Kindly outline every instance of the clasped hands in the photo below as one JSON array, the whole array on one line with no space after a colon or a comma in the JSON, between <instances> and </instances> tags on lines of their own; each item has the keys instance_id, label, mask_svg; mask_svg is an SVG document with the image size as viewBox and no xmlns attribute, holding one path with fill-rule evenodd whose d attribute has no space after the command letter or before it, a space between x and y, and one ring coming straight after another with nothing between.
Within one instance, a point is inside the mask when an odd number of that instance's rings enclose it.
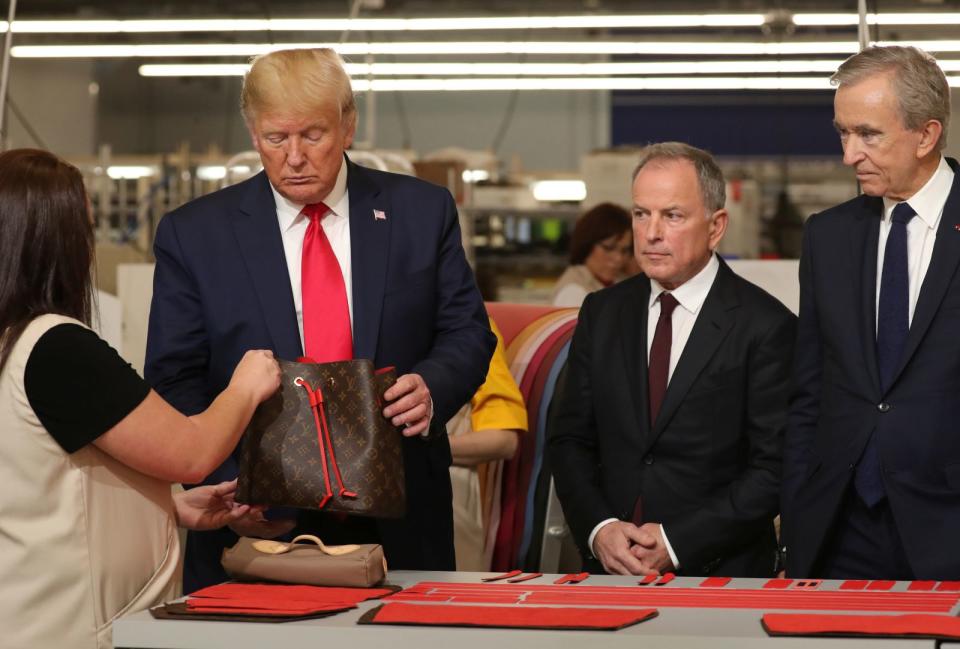
<instances>
[{"instance_id":1,"label":"clasped hands","mask_svg":"<svg viewBox=\"0 0 960 649\"><path fill-rule=\"evenodd\" d=\"M625 575L658 575L673 569L673 564L663 538L662 529L660 523L645 523L639 527L630 522L616 521L606 525L597 532L593 544L593 553L601 562L607 573Z\"/></svg>"}]
</instances>

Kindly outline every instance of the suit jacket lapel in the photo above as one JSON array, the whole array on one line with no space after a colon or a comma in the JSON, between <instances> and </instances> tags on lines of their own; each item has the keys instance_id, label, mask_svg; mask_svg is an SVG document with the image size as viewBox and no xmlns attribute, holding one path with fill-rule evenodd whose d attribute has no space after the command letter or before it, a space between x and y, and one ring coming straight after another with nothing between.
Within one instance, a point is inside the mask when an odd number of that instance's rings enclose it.
<instances>
[{"instance_id":1,"label":"suit jacket lapel","mask_svg":"<svg viewBox=\"0 0 960 649\"><path fill-rule=\"evenodd\" d=\"M697 318L690 335L668 385L662 406L645 445L645 453L663 432L692 386L729 332L735 320L735 311L739 306L739 299L735 290L733 273L725 263L720 259L720 269Z\"/></svg>"},{"instance_id":2,"label":"suit jacket lapel","mask_svg":"<svg viewBox=\"0 0 960 649\"><path fill-rule=\"evenodd\" d=\"M354 357L375 360L387 272L390 235L393 220L388 199L370 173L348 160L348 187L349 197L353 308ZM382 213L383 218L376 218L375 211Z\"/></svg>"},{"instance_id":3,"label":"suit jacket lapel","mask_svg":"<svg viewBox=\"0 0 960 649\"><path fill-rule=\"evenodd\" d=\"M239 247L241 256L249 272L251 283L260 303L264 319L278 357L292 360L302 355L302 350L284 249L277 219L275 201L265 174L261 172L250 181L246 193L241 200L239 214L231 221Z\"/></svg>"},{"instance_id":4,"label":"suit jacket lapel","mask_svg":"<svg viewBox=\"0 0 960 649\"><path fill-rule=\"evenodd\" d=\"M640 440L647 436L649 429L649 421L647 347L648 307L650 292L650 282L641 280L636 294L624 303L620 316L623 324L620 330L623 355L628 380L626 385L631 386L633 398L631 400Z\"/></svg>"},{"instance_id":5,"label":"suit jacket lapel","mask_svg":"<svg viewBox=\"0 0 960 649\"><path fill-rule=\"evenodd\" d=\"M940 220L930 264L922 283L903 354L891 384L895 383L899 375L917 349L932 321L954 277L960 258L960 234L955 226L960 210L960 173L956 161L949 160L955 173L954 181Z\"/></svg>"},{"instance_id":6,"label":"suit jacket lapel","mask_svg":"<svg viewBox=\"0 0 960 649\"><path fill-rule=\"evenodd\" d=\"M878 247L880 223L883 207L882 199L863 196L858 213L854 217L854 226L851 232L851 257L854 261L853 269L860 269L859 276L856 272L852 275L859 283L853 295L860 295L860 316L859 320L863 362L869 384L876 394L880 393L879 371L876 347L876 308Z\"/></svg>"}]
</instances>

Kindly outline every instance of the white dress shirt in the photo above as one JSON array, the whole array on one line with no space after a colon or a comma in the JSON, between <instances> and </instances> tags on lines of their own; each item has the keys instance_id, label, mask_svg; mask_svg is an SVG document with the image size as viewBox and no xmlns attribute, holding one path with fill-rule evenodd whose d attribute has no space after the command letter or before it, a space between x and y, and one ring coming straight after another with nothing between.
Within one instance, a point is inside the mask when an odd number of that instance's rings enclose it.
<instances>
[{"instance_id":1,"label":"white dress shirt","mask_svg":"<svg viewBox=\"0 0 960 649\"><path fill-rule=\"evenodd\" d=\"M332 212L321 220L321 225L339 264L343 277L348 306L348 310L352 328L353 320L351 256L349 218L349 199L347 189L347 167L345 159L342 164L332 191L322 201ZM301 213L304 205L295 203L285 198L271 185L276 205L277 216L282 238L302 348L304 347L303 327L301 273L303 242L309 222L308 218Z\"/></svg>"},{"instance_id":2,"label":"white dress shirt","mask_svg":"<svg viewBox=\"0 0 960 649\"><path fill-rule=\"evenodd\" d=\"M668 375L668 385L708 294L716 278L720 265L715 255L711 255L710 259L703 269L686 282L670 292L679 303L672 313L671 322L672 333L670 361ZM656 327L660 313L660 294L666 291L656 280L650 279L651 288L648 307L647 342L647 356L648 362ZM675 569L680 567L679 561L669 541L665 528L661 524L661 533L667 550ZM592 553L594 539L601 528L619 519L611 518L600 522L592 531L587 541Z\"/></svg>"},{"instance_id":3,"label":"white dress shirt","mask_svg":"<svg viewBox=\"0 0 960 649\"><path fill-rule=\"evenodd\" d=\"M931 260L938 227L954 178L954 173L945 159L941 156L939 166L924 186L906 201L917 214L907 225L907 245L909 288L909 300L908 323L912 323L914 313L920 290ZM876 276L876 298L875 313L878 311L885 247L891 226L893 209L899 202L883 197L884 210L879 230Z\"/></svg>"}]
</instances>

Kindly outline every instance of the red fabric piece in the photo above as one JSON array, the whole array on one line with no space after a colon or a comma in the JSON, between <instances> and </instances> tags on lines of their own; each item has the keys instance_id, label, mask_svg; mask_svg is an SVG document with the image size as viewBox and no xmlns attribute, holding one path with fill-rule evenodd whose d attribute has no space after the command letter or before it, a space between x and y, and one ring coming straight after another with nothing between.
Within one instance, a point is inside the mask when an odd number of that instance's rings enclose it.
<instances>
[{"instance_id":1,"label":"red fabric piece","mask_svg":"<svg viewBox=\"0 0 960 649\"><path fill-rule=\"evenodd\" d=\"M709 577L699 584L699 587L712 587L717 588L726 586L732 579L729 577Z\"/></svg>"},{"instance_id":2,"label":"red fabric piece","mask_svg":"<svg viewBox=\"0 0 960 649\"><path fill-rule=\"evenodd\" d=\"M639 581L639 585L647 585L651 584L657 580L659 576L655 574L646 575L643 579Z\"/></svg>"},{"instance_id":3,"label":"red fabric piece","mask_svg":"<svg viewBox=\"0 0 960 649\"><path fill-rule=\"evenodd\" d=\"M870 582L867 580L846 580L839 586L840 590L861 590L865 589Z\"/></svg>"},{"instance_id":4,"label":"red fabric piece","mask_svg":"<svg viewBox=\"0 0 960 649\"><path fill-rule=\"evenodd\" d=\"M768 589L784 589L789 587L793 583L793 579L771 579L763 585L763 588Z\"/></svg>"},{"instance_id":5,"label":"red fabric piece","mask_svg":"<svg viewBox=\"0 0 960 649\"><path fill-rule=\"evenodd\" d=\"M301 282L302 311L305 354L320 363L348 360L353 357L351 325L345 285L341 269L320 221L331 211L322 203L305 205L302 212L310 221L304 238L302 251Z\"/></svg>"},{"instance_id":6,"label":"red fabric piece","mask_svg":"<svg viewBox=\"0 0 960 649\"><path fill-rule=\"evenodd\" d=\"M679 303L669 292L664 292L659 295L660 312L649 354L648 381L649 407L648 411L651 430L654 426L667 389L672 342L672 313Z\"/></svg>"},{"instance_id":7,"label":"red fabric piece","mask_svg":"<svg viewBox=\"0 0 960 649\"><path fill-rule=\"evenodd\" d=\"M615 630L638 623L656 616L658 612L654 607L636 610L585 608L467 606L454 606L419 604L389 603L372 612L367 622L377 624L402 624L432 626L452 626L522 628Z\"/></svg>"},{"instance_id":8,"label":"red fabric piece","mask_svg":"<svg viewBox=\"0 0 960 649\"><path fill-rule=\"evenodd\" d=\"M330 604L354 604L371 599L381 598L392 593L391 589L345 588L257 583L232 583L228 582L201 589L191 594L191 598L238 599L248 599L267 600L275 602L308 602L319 605Z\"/></svg>"},{"instance_id":9,"label":"red fabric piece","mask_svg":"<svg viewBox=\"0 0 960 649\"><path fill-rule=\"evenodd\" d=\"M874 580L869 583L866 590L877 591L883 591L890 590L895 586L896 582L892 580Z\"/></svg>"},{"instance_id":10,"label":"red fabric piece","mask_svg":"<svg viewBox=\"0 0 960 649\"><path fill-rule=\"evenodd\" d=\"M936 588L937 591L948 591L953 592L960 591L960 581L942 581Z\"/></svg>"},{"instance_id":11,"label":"red fabric piece","mask_svg":"<svg viewBox=\"0 0 960 649\"><path fill-rule=\"evenodd\" d=\"M668 572L663 574L660 578L654 585L659 586L665 585L669 583L675 579L676 575L672 572Z\"/></svg>"},{"instance_id":12,"label":"red fabric piece","mask_svg":"<svg viewBox=\"0 0 960 649\"><path fill-rule=\"evenodd\" d=\"M921 580L919 581L911 581L908 587L908 591L933 591L937 583L937 581Z\"/></svg>"},{"instance_id":13,"label":"red fabric piece","mask_svg":"<svg viewBox=\"0 0 960 649\"><path fill-rule=\"evenodd\" d=\"M323 604L300 601L285 602L279 603L271 600L257 599L226 599L203 598L199 599L187 599L187 611L202 613L258 614L267 615L308 615L323 612L335 612L344 611L356 608L354 604L339 604L335 603Z\"/></svg>"},{"instance_id":14,"label":"red fabric piece","mask_svg":"<svg viewBox=\"0 0 960 649\"><path fill-rule=\"evenodd\" d=\"M891 636L915 636L945 639L960 639L960 618L948 615L929 615L921 614L899 615L845 615L777 614L765 614L762 619L763 626L770 635L795 635L799 636L822 635Z\"/></svg>"}]
</instances>

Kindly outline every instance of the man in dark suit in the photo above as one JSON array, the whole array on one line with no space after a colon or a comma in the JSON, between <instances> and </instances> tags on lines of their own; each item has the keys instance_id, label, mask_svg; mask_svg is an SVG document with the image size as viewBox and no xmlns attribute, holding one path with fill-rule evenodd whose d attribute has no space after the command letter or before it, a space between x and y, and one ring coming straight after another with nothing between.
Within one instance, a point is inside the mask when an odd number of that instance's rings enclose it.
<instances>
[{"instance_id":1,"label":"man in dark suit","mask_svg":"<svg viewBox=\"0 0 960 649\"><path fill-rule=\"evenodd\" d=\"M160 394L186 414L198 413L227 383L234 367L247 348L271 348L278 358L293 360L305 355L319 362L358 358L371 358L377 367L395 366L400 377L386 393L385 414L406 431L403 447L409 513L401 520L371 522L300 512L298 531L317 533L327 542L382 542L391 568L454 569L449 446L443 425L483 383L495 340L463 250L455 205L449 191L414 178L360 168L344 155L353 140L357 116L349 80L339 57L332 50L287 50L258 57L245 78L241 104L244 116L265 171L248 180L198 199L168 214L159 225L155 243L156 265L145 374ZM241 535L274 537L289 531L295 522L281 519L189 536L184 581L186 592L227 578L219 564L221 551ZM234 479L238 470L235 456L207 480Z\"/></svg>"},{"instance_id":2,"label":"man in dark suit","mask_svg":"<svg viewBox=\"0 0 960 649\"><path fill-rule=\"evenodd\" d=\"M960 399L960 223L960 185L955 177L957 162L941 157L950 111L950 88L934 58L911 47L872 47L846 60L833 77L835 117L846 164L854 167L864 195L811 217L806 224L800 268L800 306L795 377L785 449L782 503L783 531L789 576L878 579L960 579Z\"/></svg>"},{"instance_id":3,"label":"man in dark suit","mask_svg":"<svg viewBox=\"0 0 960 649\"><path fill-rule=\"evenodd\" d=\"M777 513L782 437L785 426L790 362L796 319L779 301L738 276L714 253L728 223L723 176L710 154L682 143L663 143L645 148L633 179L633 229L635 254L643 274L589 296L582 306L563 381L554 398L554 414L548 441L548 457L564 513L582 553L595 569L594 556L608 573L651 574L662 571L756 577L773 575L777 555L773 521Z\"/></svg>"}]
</instances>

